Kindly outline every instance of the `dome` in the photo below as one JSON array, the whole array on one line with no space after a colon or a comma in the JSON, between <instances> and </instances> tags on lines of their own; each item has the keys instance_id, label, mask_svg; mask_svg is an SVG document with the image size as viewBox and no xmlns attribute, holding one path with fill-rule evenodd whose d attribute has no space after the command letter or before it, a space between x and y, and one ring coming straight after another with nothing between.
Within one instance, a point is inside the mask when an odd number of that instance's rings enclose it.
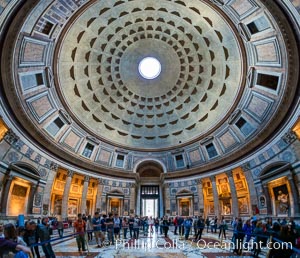
<instances>
[{"instance_id":1,"label":"dome","mask_svg":"<svg viewBox=\"0 0 300 258\"><path fill-rule=\"evenodd\" d=\"M9 109L17 124L21 125L31 139L60 160L94 172L108 174L116 168L131 173L138 161L151 157L165 164L169 172L190 168L185 174L193 174L227 165L238 158L245 158L270 138L286 122L286 113L294 108L298 72L297 47L288 27L276 20L271 13L276 13L283 19L278 7L258 1L245 1L245 11L235 0L228 3L219 0L209 1L142 1L138 4L134 1L74 1L70 4L57 3L47 6L40 2L35 6L26 2L26 15L22 21L22 26L18 26L18 15L14 21L14 28L9 28L4 46L8 51L3 54L2 64L4 91ZM156 60L159 65L153 75L143 76L141 69L143 60ZM119 167L112 160L118 161L118 157L127 164ZM57 17L53 14L57 7L63 14Z\"/></svg>"}]
</instances>

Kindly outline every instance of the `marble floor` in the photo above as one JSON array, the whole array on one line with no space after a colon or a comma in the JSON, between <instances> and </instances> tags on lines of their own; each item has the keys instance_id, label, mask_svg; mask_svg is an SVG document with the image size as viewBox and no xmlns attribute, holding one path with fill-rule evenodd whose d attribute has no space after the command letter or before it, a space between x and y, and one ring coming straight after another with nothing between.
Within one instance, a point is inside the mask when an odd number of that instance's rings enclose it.
<instances>
[{"instance_id":1,"label":"marble floor","mask_svg":"<svg viewBox=\"0 0 300 258\"><path fill-rule=\"evenodd\" d=\"M113 246L106 242L102 248L98 248L94 239L88 243L88 251L83 253L78 252L76 241L74 237L68 237L73 233L73 229L69 229L65 230L63 239L58 239L58 235L54 232L53 238L58 240L52 242L53 249L57 257L80 257L117 258L197 258L201 257L206 258L224 258L247 257L251 256L251 252L244 250L242 256L234 255L231 249L231 236L229 232L226 240L222 240L218 238L218 233L210 233L204 232L202 238L199 242L193 242L193 236L191 233L189 240L184 240L181 236L175 235L173 230L171 227L167 238L162 235L155 233L152 234L148 233L144 235L142 230L138 240L130 239L129 238L125 239L116 240ZM266 257L267 250L263 250L259 257ZM43 254L40 247L41 254Z\"/></svg>"}]
</instances>

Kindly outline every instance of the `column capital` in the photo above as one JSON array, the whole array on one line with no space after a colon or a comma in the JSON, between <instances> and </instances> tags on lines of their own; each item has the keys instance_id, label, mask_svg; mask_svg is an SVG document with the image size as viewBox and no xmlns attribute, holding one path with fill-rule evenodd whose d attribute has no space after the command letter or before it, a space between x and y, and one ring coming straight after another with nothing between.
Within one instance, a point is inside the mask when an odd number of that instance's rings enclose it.
<instances>
[{"instance_id":1,"label":"column capital","mask_svg":"<svg viewBox=\"0 0 300 258\"><path fill-rule=\"evenodd\" d=\"M250 170L250 163L248 162L246 163L245 163L242 165L241 166L242 170L245 172Z\"/></svg>"},{"instance_id":2,"label":"column capital","mask_svg":"<svg viewBox=\"0 0 300 258\"><path fill-rule=\"evenodd\" d=\"M67 176L72 178L74 174L74 171L70 170L67 171Z\"/></svg>"},{"instance_id":3,"label":"column capital","mask_svg":"<svg viewBox=\"0 0 300 258\"><path fill-rule=\"evenodd\" d=\"M196 178L197 185L203 185L203 178L198 178L197 180Z\"/></svg>"},{"instance_id":4,"label":"column capital","mask_svg":"<svg viewBox=\"0 0 300 258\"><path fill-rule=\"evenodd\" d=\"M57 163L53 162L51 162L49 166L50 169L54 171L57 171L59 166L58 165Z\"/></svg>"},{"instance_id":5,"label":"column capital","mask_svg":"<svg viewBox=\"0 0 300 258\"><path fill-rule=\"evenodd\" d=\"M16 144L18 142L19 138L13 131L13 130L10 129L5 133L4 138L8 143L12 144Z\"/></svg>"},{"instance_id":6,"label":"column capital","mask_svg":"<svg viewBox=\"0 0 300 258\"><path fill-rule=\"evenodd\" d=\"M104 179L102 178L98 178L98 180L97 180L99 185L104 185Z\"/></svg>"},{"instance_id":7,"label":"column capital","mask_svg":"<svg viewBox=\"0 0 300 258\"><path fill-rule=\"evenodd\" d=\"M215 182L216 182L216 176L214 175L209 177L212 183Z\"/></svg>"},{"instance_id":8,"label":"column capital","mask_svg":"<svg viewBox=\"0 0 300 258\"><path fill-rule=\"evenodd\" d=\"M225 174L227 175L228 179L229 177L233 177L233 171L231 170L226 171Z\"/></svg>"},{"instance_id":9,"label":"column capital","mask_svg":"<svg viewBox=\"0 0 300 258\"><path fill-rule=\"evenodd\" d=\"M90 176L86 176L88 175L84 176L84 182L89 182L90 180Z\"/></svg>"},{"instance_id":10,"label":"column capital","mask_svg":"<svg viewBox=\"0 0 300 258\"><path fill-rule=\"evenodd\" d=\"M286 132L282 138L285 143L289 144L293 143L296 139L297 141L297 136L295 132L291 130L290 129L287 133Z\"/></svg>"},{"instance_id":11,"label":"column capital","mask_svg":"<svg viewBox=\"0 0 300 258\"><path fill-rule=\"evenodd\" d=\"M136 183L129 183L129 187L132 188L136 187Z\"/></svg>"}]
</instances>

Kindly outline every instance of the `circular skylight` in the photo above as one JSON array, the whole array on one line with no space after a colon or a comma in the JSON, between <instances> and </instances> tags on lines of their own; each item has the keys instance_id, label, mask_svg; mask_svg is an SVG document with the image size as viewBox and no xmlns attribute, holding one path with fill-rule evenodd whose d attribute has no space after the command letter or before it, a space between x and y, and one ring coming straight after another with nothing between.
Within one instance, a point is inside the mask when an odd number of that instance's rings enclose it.
<instances>
[{"instance_id":1,"label":"circular skylight","mask_svg":"<svg viewBox=\"0 0 300 258\"><path fill-rule=\"evenodd\" d=\"M161 65L159 61L156 58L152 57L148 57L144 58L140 61L138 69L141 76L146 79L153 79L157 77L158 77L161 72Z\"/></svg>"}]
</instances>

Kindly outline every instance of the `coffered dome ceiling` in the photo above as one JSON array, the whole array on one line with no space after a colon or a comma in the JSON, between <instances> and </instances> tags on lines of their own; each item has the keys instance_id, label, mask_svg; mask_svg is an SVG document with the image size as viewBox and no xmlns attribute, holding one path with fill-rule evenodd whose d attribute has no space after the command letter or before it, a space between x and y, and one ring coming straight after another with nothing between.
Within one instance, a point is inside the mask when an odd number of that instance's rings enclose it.
<instances>
[{"instance_id":1,"label":"coffered dome ceiling","mask_svg":"<svg viewBox=\"0 0 300 258\"><path fill-rule=\"evenodd\" d=\"M290 25L278 7L271 1L237 0L188 0L107 1L49 0L35 4L24 1L21 14L15 16L8 31L2 55L2 80L7 101L15 118L23 127L27 133L47 150L65 160L82 167L103 172L102 167L113 167L120 152L126 160L125 170L131 171L140 160L153 158L165 165L167 171L177 170L176 155L181 152L184 166L212 169L234 160L243 155L248 155L276 132L287 118L288 111L292 109L298 82L298 48ZM162 69L156 78L146 79L140 73L139 64L146 57L157 58Z\"/></svg>"},{"instance_id":2,"label":"coffered dome ceiling","mask_svg":"<svg viewBox=\"0 0 300 258\"><path fill-rule=\"evenodd\" d=\"M244 87L242 80L243 68L243 60L240 45L233 29L221 14L205 3L197 1L188 1L188 5L183 2L157 1L145 1L138 4L134 1L124 2L100 1L86 8L67 29L57 52L57 59L58 88L69 111L84 128L103 140L110 140L120 145L137 148L160 148L171 147L194 140L217 128L220 122L231 111L238 99L238 94ZM138 71L139 62L146 57L154 57L161 63L162 71L157 78L150 80L143 78Z\"/></svg>"}]
</instances>

